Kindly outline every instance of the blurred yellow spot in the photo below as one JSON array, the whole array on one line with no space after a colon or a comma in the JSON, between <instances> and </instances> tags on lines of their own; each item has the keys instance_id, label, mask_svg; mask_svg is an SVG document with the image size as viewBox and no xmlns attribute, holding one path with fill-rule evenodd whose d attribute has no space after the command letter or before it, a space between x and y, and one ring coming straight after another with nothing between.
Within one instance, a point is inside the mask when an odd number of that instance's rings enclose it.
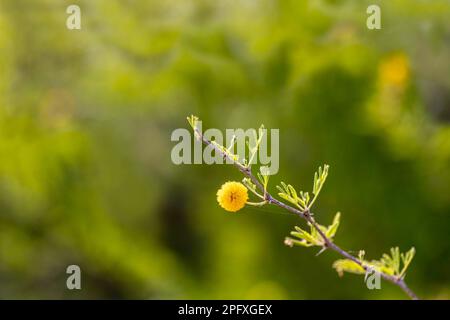
<instances>
[{"instance_id":1,"label":"blurred yellow spot","mask_svg":"<svg viewBox=\"0 0 450 320\"><path fill-rule=\"evenodd\" d=\"M248 199L248 194L247 189L242 183L230 181L222 185L222 187L218 190L217 195L217 200L220 206L226 210L232 212L236 212L244 207Z\"/></svg>"},{"instance_id":2,"label":"blurred yellow spot","mask_svg":"<svg viewBox=\"0 0 450 320\"><path fill-rule=\"evenodd\" d=\"M401 53L396 53L389 56L382 61L379 66L379 79L382 85L390 86L394 87L403 88L406 84L409 78L410 74L409 60L405 54Z\"/></svg>"}]
</instances>

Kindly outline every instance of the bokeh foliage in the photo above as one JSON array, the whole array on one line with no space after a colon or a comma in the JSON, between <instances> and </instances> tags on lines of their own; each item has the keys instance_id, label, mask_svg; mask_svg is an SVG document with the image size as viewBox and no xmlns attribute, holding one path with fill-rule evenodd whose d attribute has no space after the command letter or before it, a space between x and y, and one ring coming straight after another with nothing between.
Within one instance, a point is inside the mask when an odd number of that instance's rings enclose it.
<instances>
[{"instance_id":1,"label":"bokeh foliage","mask_svg":"<svg viewBox=\"0 0 450 320\"><path fill-rule=\"evenodd\" d=\"M313 252L283 246L284 236L301 221L274 208L247 208L236 214L225 213L215 202L216 189L225 181L242 179L231 166L172 165L170 133L176 128L187 127L186 115L197 114L204 122L204 128L258 128L260 124L280 130L280 173L270 181L288 180L296 186L309 188L311 176L317 166L326 162L331 166L329 178L314 211L318 221L329 222L337 210L342 211L341 227L334 241L355 254L362 248L369 257L378 257L390 247L399 246L403 253L413 245L418 251L408 273L408 283L423 298L450 298L450 30L448 1L394 0L363 1L337 0L146 1L130 0L61 1L53 0L0 0L0 298L405 298L399 289L384 282L382 291L368 291L360 277L347 275L340 280L330 266L337 256L326 251L318 260ZM82 268L82 291L73 292L65 289L65 267L76 263ZM366 28L366 7L375 2L382 7L382 30L372 32ZM66 7L74 2L82 8L82 31L66 30Z\"/></svg>"}]
</instances>

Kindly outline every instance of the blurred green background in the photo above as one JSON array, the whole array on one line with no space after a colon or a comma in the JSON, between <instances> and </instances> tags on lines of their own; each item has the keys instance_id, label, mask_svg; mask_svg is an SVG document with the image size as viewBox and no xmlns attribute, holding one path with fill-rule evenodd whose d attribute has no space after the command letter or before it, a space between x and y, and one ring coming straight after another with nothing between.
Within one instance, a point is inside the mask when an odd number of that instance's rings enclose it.
<instances>
[{"instance_id":1,"label":"blurred green background","mask_svg":"<svg viewBox=\"0 0 450 320\"><path fill-rule=\"evenodd\" d=\"M284 247L283 240L294 227L305 223L272 207L246 208L235 214L226 213L216 202L215 193L224 181L242 179L232 166L174 165L170 159L172 130L187 127L186 115L199 115L205 128L257 128L262 123L268 128L280 128L280 172L271 178L272 188L283 179L302 189L311 189L313 173L320 164L331 164L330 175L315 208L317 221L328 225L336 211L342 211L341 226L335 242L353 253L365 248L367 259L377 258L397 244L403 252L415 245L417 253L405 279L421 298L450 299L450 2L446 0L387 0L383 1L317 0L251 0L155 1L120 0L70 1L43 0L0 0L0 298L134 298L153 299L176 298L295 299L406 299L402 290L383 281L381 290L367 290L362 277L349 274L340 279L330 265L340 256L328 251L316 258L317 249ZM77 263L82 269L82 291L66 290L66 266ZM72 3L81 6L82 30L66 29L66 7ZM366 29L367 5L379 4L382 11L382 30Z\"/></svg>"}]
</instances>

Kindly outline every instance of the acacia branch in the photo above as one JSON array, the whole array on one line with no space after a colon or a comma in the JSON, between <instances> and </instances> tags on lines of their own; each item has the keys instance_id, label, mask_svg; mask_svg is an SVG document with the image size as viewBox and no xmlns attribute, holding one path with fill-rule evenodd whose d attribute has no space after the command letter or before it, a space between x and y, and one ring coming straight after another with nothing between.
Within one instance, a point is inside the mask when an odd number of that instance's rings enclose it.
<instances>
[{"instance_id":1,"label":"acacia branch","mask_svg":"<svg viewBox=\"0 0 450 320\"><path fill-rule=\"evenodd\" d=\"M276 199L270 194L253 174L250 166L246 166L235 160L226 152L225 152L209 140L205 138L203 134L195 127L192 127L197 138L202 141L205 145L212 147L224 160L228 160L245 176L250 179L263 194L264 196L264 200L269 204L273 204L301 217L313 226L317 231L324 241L323 245L324 249L331 249L338 253L342 256L354 262L363 268L367 272L373 270L373 268L341 248L325 235L313 217L309 208L303 211L297 209ZM384 273L380 271L379 273L382 278L398 286L413 300L419 300L418 296L408 287L403 277L398 277Z\"/></svg>"}]
</instances>

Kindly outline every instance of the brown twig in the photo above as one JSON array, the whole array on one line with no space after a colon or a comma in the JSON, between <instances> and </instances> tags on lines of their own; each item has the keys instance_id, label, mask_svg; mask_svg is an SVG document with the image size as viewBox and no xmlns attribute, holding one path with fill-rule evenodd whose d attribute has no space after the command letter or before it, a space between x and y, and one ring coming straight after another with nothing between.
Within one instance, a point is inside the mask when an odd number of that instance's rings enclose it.
<instances>
[{"instance_id":1,"label":"brown twig","mask_svg":"<svg viewBox=\"0 0 450 320\"><path fill-rule=\"evenodd\" d=\"M250 166L245 166L231 158L230 155L219 148L209 140L205 138L201 132L194 126L194 131L198 139L202 141L206 145L210 146L224 158L229 160L241 173L252 181L260 191L264 194L264 198L267 203L275 205L295 214L304 219L314 227L323 239L325 249L331 249L362 267L366 272L372 270L371 267L338 246L332 242L332 240L325 235L312 216L310 210L301 211L274 198L264 187L260 182L252 173ZM408 287L403 278L390 275L382 272L378 272L382 278L398 286L413 300L419 300L418 296Z\"/></svg>"}]
</instances>

